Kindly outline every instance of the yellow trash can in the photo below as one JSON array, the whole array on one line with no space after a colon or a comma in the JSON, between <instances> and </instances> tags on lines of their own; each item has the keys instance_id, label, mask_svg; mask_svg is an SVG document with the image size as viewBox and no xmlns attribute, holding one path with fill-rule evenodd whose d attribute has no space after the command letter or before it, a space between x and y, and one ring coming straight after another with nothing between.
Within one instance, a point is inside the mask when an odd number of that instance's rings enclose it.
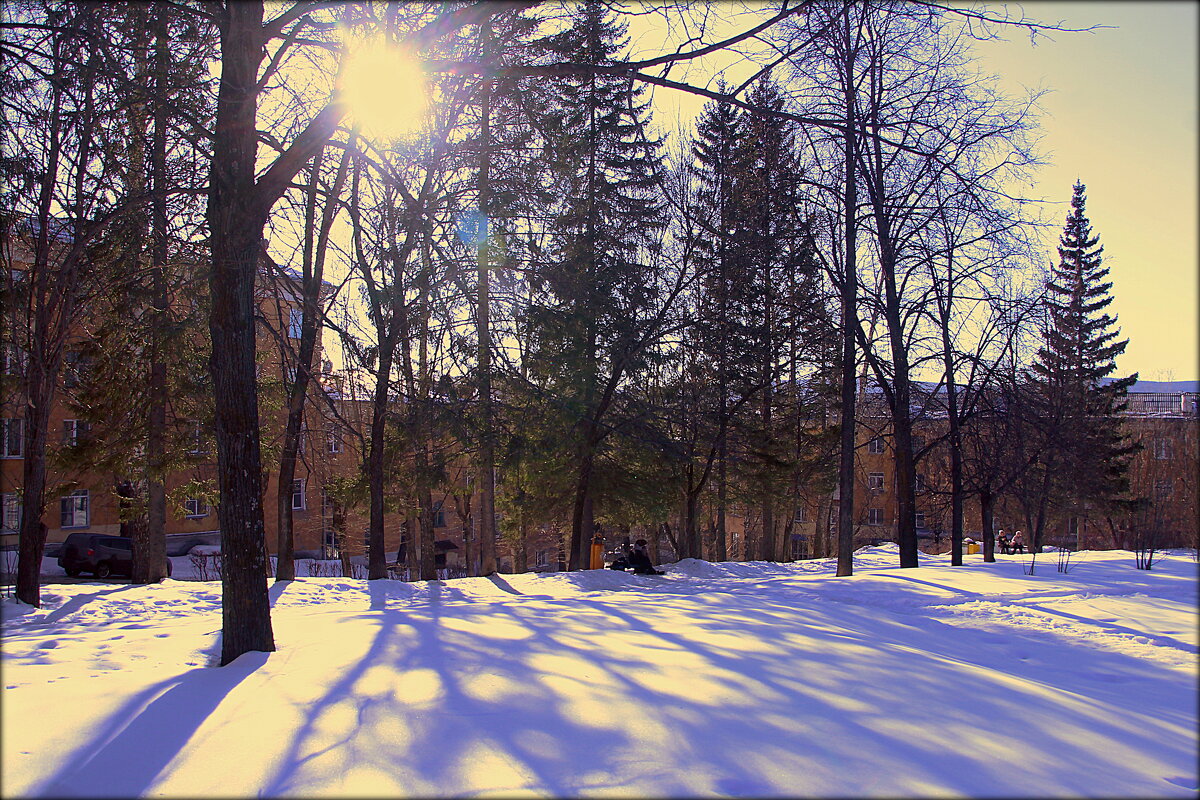
<instances>
[{"instance_id":1,"label":"yellow trash can","mask_svg":"<svg viewBox=\"0 0 1200 800\"><path fill-rule=\"evenodd\" d=\"M966 544L966 554L976 554L980 553L980 544Z\"/></svg>"}]
</instances>

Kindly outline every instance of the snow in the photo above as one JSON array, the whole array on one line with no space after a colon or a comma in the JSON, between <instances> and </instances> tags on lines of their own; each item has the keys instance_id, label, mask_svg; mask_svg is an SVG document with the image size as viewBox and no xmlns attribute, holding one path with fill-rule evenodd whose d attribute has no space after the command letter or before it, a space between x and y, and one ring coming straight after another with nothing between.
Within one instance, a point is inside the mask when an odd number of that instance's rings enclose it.
<instances>
[{"instance_id":1,"label":"snow","mask_svg":"<svg viewBox=\"0 0 1200 800\"><path fill-rule=\"evenodd\" d=\"M1034 575L1025 574L1029 556L970 557L954 568L946 557L922 556L922 568L901 570L894 545L857 552L854 577L836 578L832 561L716 564L690 559L666 567L665 576L638 576L610 570L513 575L424 583L308 577L270 587L277 653L250 653L219 669L220 583L171 579L155 586L92 582L47 584L41 610L3 600L3 796L178 796L187 797L314 796L614 795L637 797L753 796L1196 797L1197 788L1197 564L1190 552L1170 552L1150 572L1136 570L1131 552L1084 552L1066 575L1055 571L1055 555L1039 557ZM188 559L180 558L175 575L186 576Z\"/></svg>"}]
</instances>

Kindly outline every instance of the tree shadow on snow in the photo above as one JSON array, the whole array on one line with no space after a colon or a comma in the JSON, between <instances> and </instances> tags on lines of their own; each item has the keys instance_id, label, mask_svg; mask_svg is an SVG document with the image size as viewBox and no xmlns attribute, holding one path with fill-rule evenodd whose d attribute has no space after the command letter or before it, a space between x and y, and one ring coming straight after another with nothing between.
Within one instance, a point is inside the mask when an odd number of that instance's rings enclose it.
<instances>
[{"instance_id":1,"label":"tree shadow on snow","mask_svg":"<svg viewBox=\"0 0 1200 800\"><path fill-rule=\"evenodd\" d=\"M102 728L93 735L90 742L64 758L62 768L29 794L36 797L138 797L151 789L159 775L231 691L246 678L266 663L267 653L252 652L242 656L222 669L197 668L155 685L137 694L108 718Z\"/></svg>"}]
</instances>

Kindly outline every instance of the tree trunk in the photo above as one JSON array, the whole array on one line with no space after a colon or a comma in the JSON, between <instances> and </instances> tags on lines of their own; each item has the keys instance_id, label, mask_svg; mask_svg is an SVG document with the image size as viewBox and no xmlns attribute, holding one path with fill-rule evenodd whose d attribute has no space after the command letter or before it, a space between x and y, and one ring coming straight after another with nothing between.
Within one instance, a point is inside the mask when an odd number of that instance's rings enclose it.
<instances>
[{"instance_id":1,"label":"tree trunk","mask_svg":"<svg viewBox=\"0 0 1200 800\"><path fill-rule=\"evenodd\" d=\"M166 422L168 398L166 364L164 360L164 329L167 323L168 303L166 268L168 258L167 165L167 134L168 100L166 93L169 66L167 17L164 8L155 8L155 31L154 80L155 88L151 167L153 190L151 205L152 250L151 257L152 303L149 350L150 354L148 393L149 409L146 450L147 468L147 521L144 531L132 539L132 582L140 584L157 583L166 577L166 498L164 481Z\"/></svg>"},{"instance_id":2,"label":"tree trunk","mask_svg":"<svg viewBox=\"0 0 1200 800\"><path fill-rule=\"evenodd\" d=\"M841 282L841 329L842 339L840 405L840 456L839 460L837 576L851 576L853 572L854 459L856 442L856 419L855 334L858 326L857 307L857 262L856 258L857 210L857 165L854 58L850 56L843 61L846 123L843 133L843 151L845 175L842 202L842 214L844 226L844 269ZM850 40L849 21L847 17L844 21L845 36Z\"/></svg>"},{"instance_id":3,"label":"tree trunk","mask_svg":"<svg viewBox=\"0 0 1200 800\"><path fill-rule=\"evenodd\" d=\"M229 4L222 34L222 66L208 208L212 257L210 330L212 342L210 369L214 390L220 495L218 514L222 535L222 666L249 651L275 651L267 590L258 405L255 378L255 316L254 287L267 209L262 208L255 186L257 74L262 55L262 4L249 2Z\"/></svg>"},{"instance_id":4,"label":"tree trunk","mask_svg":"<svg viewBox=\"0 0 1200 800\"><path fill-rule=\"evenodd\" d=\"M981 513L981 522L984 545L984 562L995 562L994 513L996 498L990 491L980 490L979 498Z\"/></svg>"},{"instance_id":5,"label":"tree trunk","mask_svg":"<svg viewBox=\"0 0 1200 800\"><path fill-rule=\"evenodd\" d=\"M491 204L490 175L491 151L490 142L491 82L486 76L481 85L480 159L478 173L478 195L482 229L479 233L478 254L478 297L477 318L479 397L481 405L482 430L479 445L481 574L490 575L497 571L496 546L494 447L494 429L491 376L491 364L489 238ZM489 56L490 36L490 17L480 25L481 50L486 64Z\"/></svg>"}]
</instances>

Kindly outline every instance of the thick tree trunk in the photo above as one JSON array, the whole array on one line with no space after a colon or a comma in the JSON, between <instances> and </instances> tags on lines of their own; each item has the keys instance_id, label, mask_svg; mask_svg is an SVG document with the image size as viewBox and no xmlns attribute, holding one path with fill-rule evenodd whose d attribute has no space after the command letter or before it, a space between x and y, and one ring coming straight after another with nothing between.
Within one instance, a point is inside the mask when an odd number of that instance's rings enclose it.
<instances>
[{"instance_id":1,"label":"thick tree trunk","mask_svg":"<svg viewBox=\"0 0 1200 800\"><path fill-rule=\"evenodd\" d=\"M369 490L368 567L368 580L387 578L386 555L384 551L384 522L385 438L388 396L394 346L384 341L379 348L379 361L373 398L371 432L367 460L367 474Z\"/></svg>"},{"instance_id":2,"label":"thick tree trunk","mask_svg":"<svg viewBox=\"0 0 1200 800\"><path fill-rule=\"evenodd\" d=\"M211 234L211 300L210 329L212 344L210 367L214 390L220 495L218 514L222 535L222 666L249 651L275 651L266 581L266 561L258 403L255 379L254 287L266 212L259 201L255 183L257 74L262 55L262 4L248 2L229 4L222 34L222 64L208 212Z\"/></svg>"},{"instance_id":3,"label":"thick tree trunk","mask_svg":"<svg viewBox=\"0 0 1200 800\"><path fill-rule=\"evenodd\" d=\"M979 496L982 532L984 543L984 562L995 562L994 513L996 498L989 490L981 490Z\"/></svg>"},{"instance_id":4,"label":"thick tree trunk","mask_svg":"<svg viewBox=\"0 0 1200 800\"><path fill-rule=\"evenodd\" d=\"M167 134L168 99L166 95L169 42L165 9L157 8L155 12L154 115L151 160L153 191L151 206L151 256L152 304L149 350L150 354L148 393L149 397L149 413L146 450L147 466L147 522L144 530L132 538L132 582L142 584L157 583L166 577L166 497L164 481L166 422L168 398L166 364L164 358L164 328L167 324L168 304L166 270L168 256L167 173Z\"/></svg>"}]
</instances>

